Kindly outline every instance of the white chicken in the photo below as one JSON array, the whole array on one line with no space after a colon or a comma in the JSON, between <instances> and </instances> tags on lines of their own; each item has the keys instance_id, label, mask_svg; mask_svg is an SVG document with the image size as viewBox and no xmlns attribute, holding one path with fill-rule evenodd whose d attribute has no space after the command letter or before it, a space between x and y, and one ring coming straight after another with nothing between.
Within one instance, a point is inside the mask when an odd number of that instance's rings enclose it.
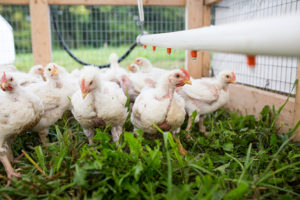
<instances>
[{"instance_id":1,"label":"white chicken","mask_svg":"<svg viewBox=\"0 0 300 200\"><path fill-rule=\"evenodd\" d=\"M185 102L185 109L189 116L188 124L186 130L189 130L191 126L192 120L191 116L194 111L197 111L197 114L195 118L195 122L199 122L199 127L201 131L205 132L205 128L203 125L203 119L202 115L204 115L215 111L227 103L229 99L229 93L227 89L229 83L235 83L236 77L234 72L227 71L223 71L218 74L217 78L209 78L195 79L192 81L193 85L187 85L177 90L178 93L184 98Z\"/></svg>"},{"instance_id":2,"label":"white chicken","mask_svg":"<svg viewBox=\"0 0 300 200\"><path fill-rule=\"evenodd\" d=\"M41 65L36 65L34 66L30 69L28 73L36 77L37 78L39 78L43 80L44 81L46 81L46 79L44 75L44 67Z\"/></svg>"},{"instance_id":3,"label":"white chicken","mask_svg":"<svg viewBox=\"0 0 300 200\"><path fill-rule=\"evenodd\" d=\"M26 73L18 71L14 71L16 72L12 72L14 76L18 81L18 84L25 87L25 86L29 86L30 84L42 82L42 79L35 76L31 74Z\"/></svg>"},{"instance_id":4,"label":"white chicken","mask_svg":"<svg viewBox=\"0 0 300 200\"><path fill-rule=\"evenodd\" d=\"M5 65L0 67L0 73L5 72L9 72L13 73L13 76L18 80L18 84L22 86L27 86L33 83L37 83L42 81L41 80L40 77L39 77L34 74L33 73L34 70L31 71L31 73L25 73L17 70L15 66L13 65Z\"/></svg>"},{"instance_id":5,"label":"white chicken","mask_svg":"<svg viewBox=\"0 0 300 200\"><path fill-rule=\"evenodd\" d=\"M39 98L25 88L19 86L13 73L5 73L5 71L2 75L1 82L0 103L1 101L0 108L1 111L0 116L0 158L5 168L8 178L19 175L12 167L11 163L13 157L10 144L11 140L14 136L23 132L30 129L38 123L43 113L43 107L41 103Z\"/></svg>"},{"instance_id":6,"label":"white chicken","mask_svg":"<svg viewBox=\"0 0 300 200\"><path fill-rule=\"evenodd\" d=\"M46 140L49 130L49 127L62 117L63 113L70 107L70 102L68 98L70 94L70 87L68 83L63 80L60 76L56 65L47 65L45 68L44 74L47 80L48 81L29 85L28 88L30 90L40 98L44 107L44 113L41 119L37 125L32 129L38 132L40 138L43 145L47 145Z\"/></svg>"},{"instance_id":7,"label":"white chicken","mask_svg":"<svg viewBox=\"0 0 300 200\"><path fill-rule=\"evenodd\" d=\"M113 141L118 141L120 136L122 133L122 128L128 114L126 104L127 99L122 90L116 83L103 80L100 79L99 73L99 69L95 67L89 66L85 66L80 77L80 89L71 97L72 107L73 107L72 112L76 120L81 124L84 133L88 138L90 144L94 143L93 142L91 137L95 136L94 135L94 129L98 127L107 125L111 124L111 132Z\"/></svg>"},{"instance_id":8,"label":"white chicken","mask_svg":"<svg viewBox=\"0 0 300 200\"><path fill-rule=\"evenodd\" d=\"M78 84L78 78L80 78L75 75L77 74L73 75L67 72L67 71L64 67L60 66L55 63L50 63L46 66L51 66L57 68L57 71L61 79L69 89L69 90L65 92L67 92L67 96L71 97L79 88Z\"/></svg>"},{"instance_id":9,"label":"white chicken","mask_svg":"<svg viewBox=\"0 0 300 200\"><path fill-rule=\"evenodd\" d=\"M142 80L144 87L153 87L153 88L155 87L157 82L154 78L155 77L148 76L148 74L146 73L142 73L138 65L134 64L132 64L128 66L128 70L131 72L133 72L129 74L131 75L132 73L136 73L135 74L131 76L133 77L137 77L138 76L142 78Z\"/></svg>"},{"instance_id":10,"label":"white chicken","mask_svg":"<svg viewBox=\"0 0 300 200\"><path fill-rule=\"evenodd\" d=\"M135 73L140 71L140 67L136 64L130 64L128 67L129 72Z\"/></svg>"},{"instance_id":11,"label":"white chicken","mask_svg":"<svg viewBox=\"0 0 300 200\"><path fill-rule=\"evenodd\" d=\"M120 82L121 88L122 88L124 93L129 96L131 102L134 102L136 98L144 87L155 87L156 83L155 81L148 76L148 74L139 72L135 72L137 73L127 73L120 76ZM127 68L130 70L132 70L134 68L138 69L138 67L136 64L132 64Z\"/></svg>"},{"instance_id":12,"label":"white chicken","mask_svg":"<svg viewBox=\"0 0 300 200\"><path fill-rule=\"evenodd\" d=\"M135 64L139 66L140 67L140 71L144 73L154 73L158 75L163 74L167 72L168 72L168 70L160 69L162 68L153 67L153 66L149 60L145 58L141 57L137 57L136 59L135 57L134 64Z\"/></svg>"},{"instance_id":13,"label":"white chicken","mask_svg":"<svg viewBox=\"0 0 300 200\"><path fill-rule=\"evenodd\" d=\"M159 81L156 88L145 88L136 99L132 111L131 120L133 124L135 129L141 129L145 132L151 134L155 134L159 131L152 125L155 124L164 131L168 131L172 132L173 136L180 131L180 127L184 121L186 113L185 114L184 106L185 106L183 98L175 92L176 87L180 87L186 84L191 84L190 77L188 73L185 69L173 70L168 73L163 75ZM181 145L179 140L179 149L181 154L186 154L186 152Z\"/></svg>"}]
</instances>

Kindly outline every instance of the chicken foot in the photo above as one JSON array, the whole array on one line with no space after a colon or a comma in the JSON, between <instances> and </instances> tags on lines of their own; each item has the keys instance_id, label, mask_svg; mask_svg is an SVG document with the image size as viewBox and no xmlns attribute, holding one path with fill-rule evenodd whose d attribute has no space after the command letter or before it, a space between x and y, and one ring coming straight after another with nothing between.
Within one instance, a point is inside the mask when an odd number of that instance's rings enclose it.
<instances>
[{"instance_id":1,"label":"chicken foot","mask_svg":"<svg viewBox=\"0 0 300 200\"><path fill-rule=\"evenodd\" d=\"M1 161L4 167L8 178L9 178L8 182L6 186L9 186L11 182L11 178L14 177L19 177L20 175L21 174L17 172L17 170L15 171L12 166L7 155L5 154L6 155L1 155L0 157L0 161Z\"/></svg>"},{"instance_id":2,"label":"chicken foot","mask_svg":"<svg viewBox=\"0 0 300 200\"><path fill-rule=\"evenodd\" d=\"M49 132L48 128L46 129L44 129L38 132L38 134L43 146L47 146L48 145L47 141L47 137Z\"/></svg>"},{"instance_id":3,"label":"chicken foot","mask_svg":"<svg viewBox=\"0 0 300 200\"><path fill-rule=\"evenodd\" d=\"M205 135L206 136L207 136L211 133L209 132L208 131L207 133L206 128L204 124L204 116L200 116L199 121L199 131L203 132Z\"/></svg>"},{"instance_id":4,"label":"chicken foot","mask_svg":"<svg viewBox=\"0 0 300 200\"><path fill-rule=\"evenodd\" d=\"M187 131L190 130L190 129L192 125L193 118L190 116L189 115L188 122L187 126L185 130Z\"/></svg>"},{"instance_id":5,"label":"chicken foot","mask_svg":"<svg viewBox=\"0 0 300 200\"><path fill-rule=\"evenodd\" d=\"M185 130L188 131L190 130L192 124L193 118L190 116L189 115L188 122L187 126ZM192 141L190 140L194 140L193 139L190 132L189 131L186 137L186 139Z\"/></svg>"},{"instance_id":6,"label":"chicken foot","mask_svg":"<svg viewBox=\"0 0 300 200\"><path fill-rule=\"evenodd\" d=\"M120 136L122 133L122 127L120 126L115 126L117 127L112 127L111 131L112 135L112 138L114 142L117 142L118 141Z\"/></svg>"},{"instance_id":7,"label":"chicken foot","mask_svg":"<svg viewBox=\"0 0 300 200\"><path fill-rule=\"evenodd\" d=\"M92 138L94 135L94 130L92 129L87 129L83 128L83 131L85 135L88 139L88 141L90 145L95 143L93 141Z\"/></svg>"}]
</instances>

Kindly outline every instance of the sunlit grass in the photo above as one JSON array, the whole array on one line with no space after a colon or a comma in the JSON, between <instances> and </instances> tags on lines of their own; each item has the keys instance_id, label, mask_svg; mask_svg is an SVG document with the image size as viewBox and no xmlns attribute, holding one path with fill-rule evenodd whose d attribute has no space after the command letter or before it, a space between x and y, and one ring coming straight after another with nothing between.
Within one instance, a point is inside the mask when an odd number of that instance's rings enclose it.
<instances>
[{"instance_id":1,"label":"sunlit grass","mask_svg":"<svg viewBox=\"0 0 300 200\"><path fill-rule=\"evenodd\" d=\"M223 109L208 116L205 120L205 125L211 134L206 136L198 131L198 126L194 124L191 130L192 140L186 140L185 122L180 133L183 145L190 152L184 157L179 155L175 144L170 134L166 133L154 141L144 139L142 132L137 138L132 133L132 125L128 119L124 127L124 132L118 144L113 143L109 132L110 128L97 129L93 145L88 145L81 128L69 112L65 113L64 118L51 127L49 138L52 143L47 147L40 147L40 141L35 133L29 132L18 137L13 146L15 155L19 155L23 150L28 156L22 158L20 162L14 165L15 169L20 166L22 175L20 180L14 179L10 187L4 187L6 181L5 177L0 178L0 193L7 198L16 199L172 199L291 199L300 199L300 181L299 177L300 169L300 146L289 141L289 134L278 134L278 128L273 125L277 113L266 106L262 111L259 120L252 116L241 116L236 113L231 113ZM3 166L0 170L1 174L5 174Z\"/></svg>"}]
</instances>

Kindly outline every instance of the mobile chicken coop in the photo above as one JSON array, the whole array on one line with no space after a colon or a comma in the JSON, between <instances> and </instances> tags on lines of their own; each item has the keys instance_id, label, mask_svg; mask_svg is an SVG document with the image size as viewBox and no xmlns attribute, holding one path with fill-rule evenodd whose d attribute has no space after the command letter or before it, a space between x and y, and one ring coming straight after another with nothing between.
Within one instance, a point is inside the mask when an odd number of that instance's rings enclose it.
<instances>
[{"instance_id":1,"label":"mobile chicken coop","mask_svg":"<svg viewBox=\"0 0 300 200\"><path fill-rule=\"evenodd\" d=\"M262 108L266 105L274 105L277 110L286 100L287 94L291 93L293 97L291 97L278 118L278 122L285 131L295 125L300 119L300 87L298 82L297 89L292 91L293 84L300 76L297 70L299 63L298 58L300 50L300 26L296 26L299 21L300 4L299 0L260 1L252 0L248 1L230 0L175 0L169 1L147 0L143 2L146 8L153 6L182 8L178 12L185 12L185 29L192 29L209 26L210 28L197 29L193 32L182 32L173 34L151 35L145 35L138 39L140 43L144 45L188 50L186 54L185 64L193 78L205 77L210 75L210 69L217 72L224 68L233 70L237 75L238 84L230 86L230 103L226 106L233 110L238 110L242 113L258 115ZM28 40L28 45L23 52L32 52L34 64L46 64L52 60L52 45L55 39L49 8L54 6L79 5L97 6L101 5L120 6L136 6L137 2L133 0L119 0L115 1L103 0L50 0L46 1L36 0L0 0L0 5L15 5L17 9L23 9L30 17L32 27L21 25L28 38L18 38L22 40ZM62 26L64 23L77 22L84 19L78 18L74 20L62 15L58 21ZM169 31L178 31L184 23L179 18L177 22L182 24L169 24ZM84 31L82 26L78 26L69 31L67 27L61 31L67 35L75 31ZM155 17L159 19L159 11L145 14L147 18ZM161 32L158 25L153 25L152 34ZM295 140L300 140L300 130L295 133ZM107 19L116 20L116 15L107 16ZM104 27L94 27L97 34ZM128 36L125 40L136 40ZM246 57L248 56L248 62L256 62L248 65ZM105 34L115 34L109 31ZM121 32L121 33L126 36L127 32ZM97 41L97 37L90 39ZM19 28L16 22L15 28Z\"/></svg>"}]
</instances>

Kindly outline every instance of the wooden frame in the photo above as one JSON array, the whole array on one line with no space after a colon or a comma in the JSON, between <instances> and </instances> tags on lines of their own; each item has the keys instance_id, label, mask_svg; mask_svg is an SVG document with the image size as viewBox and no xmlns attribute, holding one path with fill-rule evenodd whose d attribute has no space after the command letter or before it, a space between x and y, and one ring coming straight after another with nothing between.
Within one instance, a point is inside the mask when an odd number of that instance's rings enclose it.
<instances>
[{"instance_id":1,"label":"wooden frame","mask_svg":"<svg viewBox=\"0 0 300 200\"><path fill-rule=\"evenodd\" d=\"M51 0L0 0L0 4L23 5L29 5L30 9L32 32L32 45L35 64L41 64L45 65L51 61L51 41L49 9L48 4L63 5L137 5L136 0ZM230 95L230 100L227 106L230 110L237 110L242 114L251 114L258 116L261 110L266 105L273 106L277 109L285 102L286 96L280 95L246 86L236 84L229 87ZM144 0L143 3L147 6L186 6L186 19L187 28L196 28L210 25L210 6L222 0ZM285 132L300 120L300 82L298 82L295 98L291 98L281 113L278 119L278 123L282 126L281 132ZM198 78L209 75L210 63L210 54L205 52L198 52L198 56L196 62L193 61L189 53L186 57L188 68L194 78ZM300 128L295 132L295 136L294 140L300 141ZM297 78L300 79L300 61L299 59Z\"/></svg>"},{"instance_id":2,"label":"wooden frame","mask_svg":"<svg viewBox=\"0 0 300 200\"><path fill-rule=\"evenodd\" d=\"M210 24L210 6L205 5L205 1L203 0L187 0L186 5L186 29L190 29L197 28L204 26L209 26ZM207 52L197 52L197 56L196 60L193 60L191 55L191 51L187 51L186 58L186 65L190 74L194 78L208 77L209 75L210 63L210 54Z\"/></svg>"},{"instance_id":3,"label":"wooden frame","mask_svg":"<svg viewBox=\"0 0 300 200\"><path fill-rule=\"evenodd\" d=\"M295 100L294 111L290 114L294 116L293 123L294 121L293 125L296 125L300 119L300 59L298 59L298 64L297 75L298 83L296 87L296 95ZM298 128L294 134L294 140L296 141L300 141L300 128Z\"/></svg>"},{"instance_id":4,"label":"wooden frame","mask_svg":"<svg viewBox=\"0 0 300 200\"><path fill-rule=\"evenodd\" d=\"M137 1L135 0L43 0L43 3L47 3L53 5L113 5L115 6L120 5L118 6L127 5L137 5ZM186 4L186 0L143 0L143 4L147 6L185 6ZM30 0L0 0L0 4L11 4L20 5L29 4ZM40 0L35 0L38 1Z\"/></svg>"},{"instance_id":5,"label":"wooden frame","mask_svg":"<svg viewBox=\"0 0 300 200\"><path fill-rule=\"evenodd\" d=\"M40 64L44 66L51 62L52 58L51 40L50 15L48 3L44 1L40 0L30 0L30 5L29 3L30 8L31 22L32 46L32 49L34 57L34 64L36 65Z\"/></svg>"},{"instance_id":6,"label":"wooden frame","mask_svg":"<svg viewBox=\"0 0 300 200\"><path fill-rule=\"evenodd\" d=\"M273 104L276 110L286 102L287 96L277 94L259 89L254 88L238 84L230 84L229 89L230 95L230 99L226 107L233 111L238 111L239 113L244 115L247 114L255 115L255 117L259 117L260 113L264 106L268 105L272 108ZM295 98L290 98L289 101L281 112L276 123L281 127L280 132L286 132L293 127L293 120L294 116L293 115L295 106Z\"/></svg>"},{"instance_id":7,"label":"wooden frame","mask_svg":"<svg viewBox=\"0 0 300 200\"><path fill-rule=\"evenodd\" d=\"M24 5L29 4L29 1L31 0L0 0L0 4L11 5Z\"/></svg>"}]
</instances>

